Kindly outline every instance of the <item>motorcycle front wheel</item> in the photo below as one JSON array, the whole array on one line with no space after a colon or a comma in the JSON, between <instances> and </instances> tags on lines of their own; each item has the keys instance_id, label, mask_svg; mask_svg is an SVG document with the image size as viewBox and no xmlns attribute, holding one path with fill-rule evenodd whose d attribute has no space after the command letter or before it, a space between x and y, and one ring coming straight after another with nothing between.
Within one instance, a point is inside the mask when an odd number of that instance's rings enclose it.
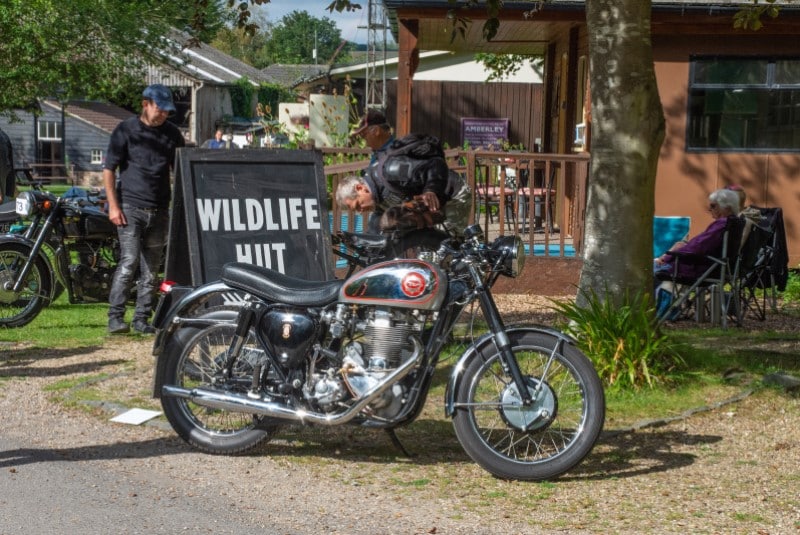
<instances>
[{"instance_id":1,"label":"motorcycle front wheel","mask_svg":"<svg viewBox=\"0 0 800 535\"><path fill-rule=\"evenodd\" d=\"M25 245L17 243L5 243L0 245L0 327L21 327L29 323L37 317L43 307L48 304L51 296L51 284L52 278L46 262L42 258L37 257L18 291L12 291L22 269L30 254L31 249Z\"/></svg>"},{"instance_id":2,"label":"motorcycle front wheel","mask_svg":"<svg viewBox=\"0 0 800 535\"><path fill-rule=\"evenodd\" d=\"M539 331L525 331L511 334L513 351L534 401L531 406L523 406L517 387L507 372L495 344L489 344L468 364L456 393L454 423L457 438L469 456L479 465L497 477L514 480L548 480L564 473L580 463L592 449L603 427L605 412L604 396L601 382L589 359L573 345L564 343L556 336Z\"/></svg>"},{"instance_id":3,"label":"motorcycle front wheel","mask_svg":"<svg viewBox=\"0 0 800 535\"><path fill-rule=\"evenodd\" d=\"M167 358L164 380L164 384L189 389L200 387L225 390L233 394L245 395L252 384L254 365L263 354L252 331L245 341L231 377L227 377L223 371L235 332L235 326L230 324L220 324L202 328L182 328L175 333L161 358ZM188 443L202 451L215 454L233 454L245 452L270 439L280 424L272 419L221 409L214 409L198 405L190 400L162 395L161 402L166 416L175 431Z\"/></svg>"}]
</instances>

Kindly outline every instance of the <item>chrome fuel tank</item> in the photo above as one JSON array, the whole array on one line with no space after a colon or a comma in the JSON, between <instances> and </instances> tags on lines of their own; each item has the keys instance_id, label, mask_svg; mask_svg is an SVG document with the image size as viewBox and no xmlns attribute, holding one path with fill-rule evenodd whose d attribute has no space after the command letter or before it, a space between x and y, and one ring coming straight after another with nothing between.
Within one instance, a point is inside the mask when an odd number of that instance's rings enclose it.
<instances>
[{"instance_id":1,"label":"chrome fuel tank","mask_svg":"<svg viewBox=\"0 0 800 535\"><path fill-rule=\"evenodd\" d=\"M421 310L438 310L444 300L447 286L444 273L434 265L420 260L406 259L383 262L370 266L356 273L345 282L340 292L339 301L343 303L362 305L380 305Z\"/></svg>"}]
</instances>

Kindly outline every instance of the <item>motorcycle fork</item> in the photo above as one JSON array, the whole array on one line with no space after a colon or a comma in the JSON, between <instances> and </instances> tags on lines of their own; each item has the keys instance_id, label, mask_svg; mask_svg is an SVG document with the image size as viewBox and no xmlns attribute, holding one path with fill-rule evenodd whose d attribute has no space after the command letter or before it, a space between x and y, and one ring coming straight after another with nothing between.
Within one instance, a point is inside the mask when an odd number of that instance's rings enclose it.
<instances>
[{"instance_id":1,"label":"motorcycle fork","mask_svg":"<svg viewBox=\"0 0 800 535\"><path fill-rule=\"evenodd\" d=\"M17 275L17 279L9 290L15 293L21 291L22 286L41 250L44 243L47 239L53 226L53 221L54 215L58 210L58 205L56 205L45 220L40 229L37 237L32 248L28 258L23 265L21 270ZM38 226L36 221L31 224L31 229ZM29 229L32 235L34 231Z\"/></svg>"},{"instance_id":2,"label":"motorcycle fork","mask_svg":"<svg viewBox=\"0 0 800 535\"><path fill-rule=\"evenodd\" d=\"M485 317L493 336L493 340L501 357L500 361L504 370L512 379L517 388L523 405L528 406L533 403L533 398L512 349L510 340L506 332L505 327L495 302L488 290L481 280L477 270L471 269L473 278L476 283L475 290Z\"/></svg>"}]
</instances>

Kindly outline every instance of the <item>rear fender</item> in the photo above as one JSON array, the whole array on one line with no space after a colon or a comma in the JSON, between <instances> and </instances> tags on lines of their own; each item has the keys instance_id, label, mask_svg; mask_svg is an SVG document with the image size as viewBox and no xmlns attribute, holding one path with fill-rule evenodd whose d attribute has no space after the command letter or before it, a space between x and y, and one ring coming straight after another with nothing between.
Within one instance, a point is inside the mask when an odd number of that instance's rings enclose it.
<instances>
[{"instance_id":1,"label":"rear fender","mask_svg":"<svg viewBox=\"0 0 800 535\"><path fill-rule=\"evenodd\" d=\"M203 307L213 299L217 299L223 304L230 303L232 309L241 303L236 296L238 291L219 281L215 281L193 289L185 286L176 286L169 292L162 295L158 304L153 323L158 332L154 342L153 355L158 356L162 351L167 339L178 327L182 319L194 316L196 311Z\"/></svg>"},{"instance_id":2,"label":"rear fender","mask_svg":"<svg viewBox=\"0 0 800 535\"><path fill-rule=\"evenodd\" d=\"M191 322L192 327L201 327L214 324L222 321L235 321L239 313L237 309L241 302L233 301L225 296L232 293L233 289L221 282L214 282L200 287L183 294L169 309L162 319L158 329L153 349L153 354L156 358L153 380L153 397L160 398L167 359L164 353L164 349L169 342L176 338L179 342L183 333L190 333L188 329L181 330L180 325ZM213 299L219 299L223 308L210 308L206 311L202 308L204 304L208 303ZM163 304L164 296L159 306Z\"/></svg>"},{"instance_id":3,"label":"rear fender","mask_svg":"<svg viewBox=\"0 0 800 535\"><path fill-rule=\"evenodd\" d=\"M445 395L445 415L452 418L454 414L455 396L463 380L464 371L473 359L479 358L488 347L494 345L492 333L487 333L480 337L470 346L463 353L454 367L447 384ZM506 327L506 332L513 346L527 333L540 333L549 335L567 344L575 345L574 339L562 332L549 327L536 325Z\"/></svg>"}]
</instances>

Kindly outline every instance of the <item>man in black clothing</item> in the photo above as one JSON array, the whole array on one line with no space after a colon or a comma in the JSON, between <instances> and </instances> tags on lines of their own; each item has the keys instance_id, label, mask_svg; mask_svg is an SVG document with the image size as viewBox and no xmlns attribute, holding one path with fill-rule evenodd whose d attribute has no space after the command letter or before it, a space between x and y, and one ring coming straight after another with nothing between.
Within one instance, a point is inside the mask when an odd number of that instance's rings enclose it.
<instances>
[{"instance_id":1,"label":"man in black clothing","mask_svg":"<svg viewBox=\"0 0 800 535\"><path fill-rule=\"evenodd\" d=\"M125 309L135 274L139 271L135 309L132 324L134 331L151 335L155 330L148 322L152 312L156 281L168 232L169 208L171 193L170 170L175 158L177 148L184 146L184 139L179 129L167 120L169 113L175 111L171 90L161 84L152 84L143 91L142 111L140 116L127 119L118 125L111 136L103 171L103 178L108 201L109 218L117 227L121 251L121 257L116 269L110 291L108 329L110 333L129 333L130 327L124 320Z\"/></svg>"},{"instance_id":2,"label":"man in black clothing","mask_svg":"<svg viewBox=\"0 0 800 535\"><path fill-rule=\"evenodd\" d=\"M13 200L15 189L15 177L13 169L13 151L10 139L6 133L0 130L0 204Z\"/></svg>"}]
</instances>

